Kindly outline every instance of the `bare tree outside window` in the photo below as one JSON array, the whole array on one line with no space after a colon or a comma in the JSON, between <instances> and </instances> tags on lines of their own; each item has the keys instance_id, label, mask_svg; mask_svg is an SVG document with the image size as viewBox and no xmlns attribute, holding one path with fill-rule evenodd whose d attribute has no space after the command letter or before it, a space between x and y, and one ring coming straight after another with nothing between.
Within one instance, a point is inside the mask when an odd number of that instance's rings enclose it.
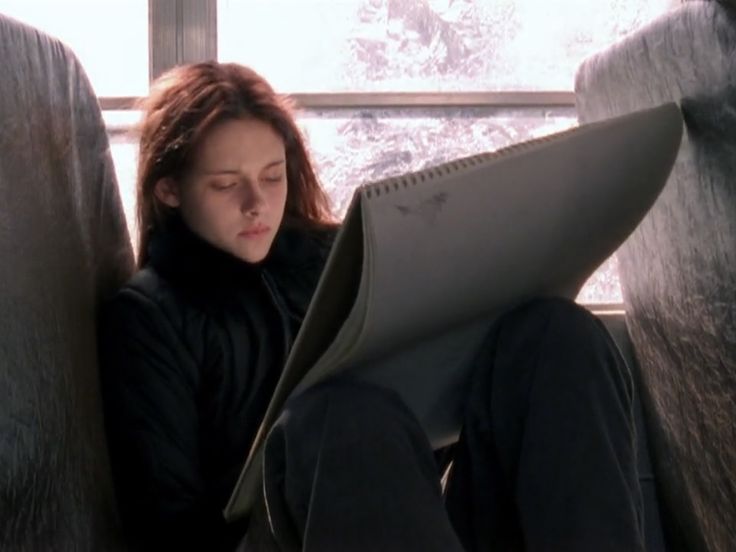
<instances>
[{"instance_id":1,"label":"bare tree outside window","mask_svg":"<svg viewBox=\"0 0 736 552\"><path fill-rule=\"evenodd\" d=\"M605 2L586 0L492 0L252 0L248 2L219 0L218 52L221 60L245 63L259 71L279 89L288 92L389 91L572 90L575 70L584 57L616 41L677 4L678 0L609 0Z\"/></svg>"},{"instance_id":2,"label":"bare tree outside window","mask_svg":"<svg viewBox=\"0 0 736 552\"><path fill-rule=\"evenodd\" d=\"M311 147L312 154L324 187L329 191L336 213L343 216L356 186L432 166L459 158L506 147L516 143L570 128L576 124L575 110L571 108L524 108L518 109L444 107L446 108L307 110L300 115L299 121Z\"/></svg>"}]
</instances>

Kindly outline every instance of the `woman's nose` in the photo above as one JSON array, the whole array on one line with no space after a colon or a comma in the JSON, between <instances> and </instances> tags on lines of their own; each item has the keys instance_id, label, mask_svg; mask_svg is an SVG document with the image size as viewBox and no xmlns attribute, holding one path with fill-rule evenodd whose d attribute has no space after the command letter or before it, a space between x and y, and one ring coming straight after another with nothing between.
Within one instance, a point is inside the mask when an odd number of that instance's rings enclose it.
<instances>
[{"instance_id":1,"label":"woman's nose","mask_svg":"<svg viewBox=\"0 0 736 552\"><path fill-rule=\"evenodd\" d=\"M253 183L249 183L242 188L242 194L240 200L241 208L241 212L246 213L258 213L262 211L266 205L266 198L259 186Z\"/></svg>"}]
</instances>

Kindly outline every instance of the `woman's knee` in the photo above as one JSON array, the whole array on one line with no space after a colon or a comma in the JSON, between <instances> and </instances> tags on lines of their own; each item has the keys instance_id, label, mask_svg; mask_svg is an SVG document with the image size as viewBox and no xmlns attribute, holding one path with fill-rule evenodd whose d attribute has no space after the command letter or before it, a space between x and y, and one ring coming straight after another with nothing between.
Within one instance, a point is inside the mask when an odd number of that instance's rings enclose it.
<instances>
[{"instance_id":1,"label":"woman's knee","mask_svg":"<svg viewBox=\"0 0 736 552\"><path fill-rule=\"evenodd\" d=\"M351 378L339 377L318 384L288 401L269 438L285 441L290 451L306 459L319 456L319 447L328 442L331 448L349 448L358 447L367 451L376 446L391 446L390 443L406 442L415 447L424 447L426 439L417 419L396 392L378 385L361 382Z\"/></svg>"},{"instance_id":2,"label":"woman's knee","mask_svg":"<svg viewBox=\"0 0 736 552\"><path fill-rule=\"evenodd\" d=\"M528 389L532 382L544 380L549 386L580 385L587 381L603 378L628 379L628 369L612 339L603 325L592 313L570 300L559 298L539 298L531 301L512 310L499 320L492 363L494 386L506 386L513 382L520 383L522 388ZM545 371L540 380L540 371Z\"/></svg>"},{"instance_id":3,"label":"woman's knee","mask_svg":"<svg viewBox=\"0 0 736 552\"><path fill-rule=\"evenodd\" d=\"M323 424L326 415L333 419L332 423L358 425L369 423L374 424L382 418L404 417L410 414L400 397L392 390L346 377L328 378L287 401L282 415L276 423L289 431L293 430L303 434L312 431Z\"/></svg>"},{"instance_id":4,"label":"woman's knee","mask_svg":"<svg viewBox=\"0 0 736 552\"><path fill-rule=\"evenodd\" d=\"M609 337L604 326L591 312L569 299L551 297L534 299L506 313L499 321L497 334L497 348L503 352L507 350L517 353L543 353L545 349L557 349L571 353L582 347L590 346L606 348L610 346Z\"/></svg>"},{"instance_id":5,"label":"woman's knee","mask_svg":"<svg viewBox=\"0 0 736 552\"><path fill-rule=\"evenodd\" d=\"M499 325L503 333L516 335L521 334L533 334L542 335L551 329L555 329L560 334L569 336L586 335L590 334L598 336L602 328L599 322L592 313L572 300L558 297L543 297L533 299L507 312L499 321Z\"/></svg>"},{"instance_id":6,"label":"woman's knee","mask_svg":"<svg viewBox=\"0 0 736 552\"><path fill-rule=\"evenodd\" d=\"M421 472L426 479L436 479L436 466L429 443L416 418L396 393L375 385L342 378L316 385L288 401L281 416L267 438L264 461L265 486L269 504L277 505L281 496L293 518L306 521L314 481L327 473L333 486L348 488L354 483L354 479L409 469L410 473Z\"/></svg>"}]
</instances>

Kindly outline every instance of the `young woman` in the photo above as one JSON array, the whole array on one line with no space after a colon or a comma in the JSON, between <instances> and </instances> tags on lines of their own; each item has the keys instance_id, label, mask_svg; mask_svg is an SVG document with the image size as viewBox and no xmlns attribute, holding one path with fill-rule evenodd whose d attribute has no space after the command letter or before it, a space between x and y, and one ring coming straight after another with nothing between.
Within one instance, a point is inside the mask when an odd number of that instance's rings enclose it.
<instances>
[{"instance_id":1,"label":"young woman","mask_svg":"<svg viewBox=\"0 0 736 552\"><path fill-rule=\"evenodd\" d=\"M290 401L266 443L262 515L227 526L222 514L314 290L336 230L304 144L287 104L259 75L242 66L211 62L176 68L156 81L144 106L138 172L139 271L104 309L101 325L102 384L109 447L121 517L133 545L141 549L232 550L239 544L261 551L264 539L280 550L475 550L496 549L635 550L641 548L630 378L609 336L590 314L570 302L557 299L537 300L509 313L498 322L477 365L460 442L446 454L454 460L446 497L441 495L438 464L417 422L397 395L343 378L323 383Z\"/></svg>"}]
</instances>

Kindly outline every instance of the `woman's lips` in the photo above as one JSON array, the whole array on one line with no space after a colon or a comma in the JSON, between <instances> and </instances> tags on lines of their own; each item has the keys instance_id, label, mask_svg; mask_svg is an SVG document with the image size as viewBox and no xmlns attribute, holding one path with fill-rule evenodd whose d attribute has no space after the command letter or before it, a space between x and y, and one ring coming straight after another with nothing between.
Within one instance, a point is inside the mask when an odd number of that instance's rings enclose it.
<instances>
[{"instance_id":1,"label":"woman's lips","mask_svg":"<svg viewBox=\"0 0 736 552\"><path fill-rule=\"evenodd\" d=\"M247 229L243 231L238 234L239 237L251 238L260 236L268 232L269 228L266 226L258 226L253 228Z\"/></svg>"}]
</instances>

